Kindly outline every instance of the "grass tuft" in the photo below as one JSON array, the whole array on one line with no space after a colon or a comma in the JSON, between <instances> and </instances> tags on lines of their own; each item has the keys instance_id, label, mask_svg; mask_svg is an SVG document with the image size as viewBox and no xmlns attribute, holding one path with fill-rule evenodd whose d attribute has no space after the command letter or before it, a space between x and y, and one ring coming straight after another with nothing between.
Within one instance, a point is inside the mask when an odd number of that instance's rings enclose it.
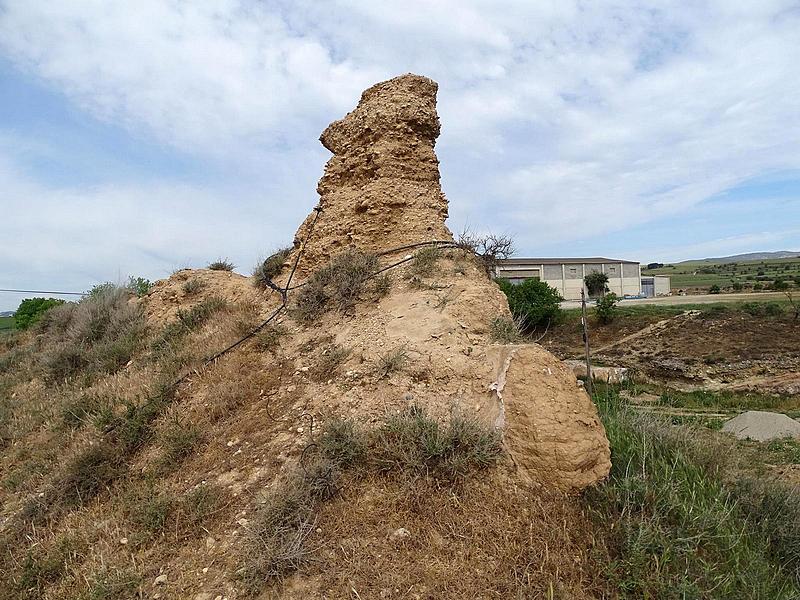
<instances>
[{"instance_id":1,"label":"grass tuft","mask_svg":"<svg viewBox=\"0 0 800 600\"><path fill-rule=\"evenodd\" d=\"M226 259L220 259L209 264L207 268L210 270L219 271L226 271L230 272L235 269L235 265L231 262Z\"/></svg>"},{"instance_id":2,"label":"grass tuft","mask_svg":"<svg viewBox=\"0 0 800 600\"><path fill-rule=\"evenodd\" d=\"M379 378L384 378L395 372L400 371L407 363L409 358L408 353L404 347L400 347L389 351L379 357L376 366L376 371Z\"/></svg>"},{"instance_id":3,"label":"grass tuft","mask_svg":"<svg viewBox=\"0 0 800 600\"><path fill-rule=\"evenodd\" d=\"M367 283L380 266L376 255L349 249L335 257L330 264L315 272L297 293L293 313L300 321L310 323L332 309L344 312L352 308L367 289Z\"/></svg>"},{"instance_id":4,"label":"grass tuft","mask_svg":"<svg viewBox=\"0 0 800 600\"><path fill-rule=\"evenodd\" d=\"M269 287L275 277L280 274L286 260L294 247L286 247L278 250L256 267L253 273L255 287L265 288Z\"/></svg>"},{"instance_id":5,"label":"grass tuft","mask_svg":"<svg viewBox=\"0 0 800 600\"><path fill-rule=\"evenodd\" d=\"M418 277L429 277L434 273L436 266L442 254L440 249L436 246L426 246L417 252L411 262L410 269L411 274Z\"/></svg>"},{"instance_id":6,"label":"grass tuft","mask_svg":"<svg viewBox=\"0 0 800 600\"><path fill-rule=\"evenodd\" d=\"M491 340L503 344L511 344L519 342L522 338L522 333L520 324L518 320L503 316L494 318L491 322L489 330Z\"/></svg>"}]
</instances>

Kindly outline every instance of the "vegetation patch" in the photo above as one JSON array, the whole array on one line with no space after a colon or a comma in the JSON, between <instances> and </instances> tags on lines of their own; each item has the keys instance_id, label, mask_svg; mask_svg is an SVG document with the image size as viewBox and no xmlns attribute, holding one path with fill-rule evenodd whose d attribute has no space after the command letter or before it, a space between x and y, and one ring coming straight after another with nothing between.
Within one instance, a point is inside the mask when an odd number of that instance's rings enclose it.
<instances>
[{"instance_id":1,"label":"vegetation patch","mask_svg":"<svg viewBox=\"0 0 800 600\"><path fill-rule=\"evenodd\" d=\"M428 277L434 274L438 262L442 254L441 249L436 245L427 246L416 252L410 266L410 272L413 276L422 277Z\"/></svg>"},{"instance_id":2,"label":"vegetation patch","mask_svg":"<svg viewBox=\"0 0 800 600\"><path fill-rule=\"evenodd\" d=\"M312 562L316 549L310 539L318 524L318 516L322 503L336 495L345 472L361 477L368 474L407 473L416 478L429 477L450 485L462 481L471 472L489 467L499 459L502 451L500 433L475 421L454 416L445 427L429 416L422 408L414 406L399 414L389 417L381 427L367 431L351 420L335 418L326 423L317 443L309 447L316 451L304 455L297 470L276 483L259 504L248 524L241 575L248 592L254 595L261 593L266 585L282 579Z\"/></svg>"},{"instance_id":3,"label":"vegetation patch","mask_svg":"<svg viewBox=\"0 0 800 600\"><path fill-rule=\"evenodd\" d=\"M220 259L210 263L207 268L214 271L224 271L231 272L235 269L235 265L231 262L226 259Z\"/></svg>"},{"instance_id":4,"label":"vegetation patch","mask_svg":"<svg viewBox=\"0 0 800 600\"><path fill-rule=\"evenodd\" d=\"M500 316L493 319L490 323L489 331L491 340L503 344L511 344L519 342L522 337L521 328L519 323L515 319L503 316Z\"/></svg>"},{"instance_id":5,"label":"vegetation patch","mask_svg":"<svg viewBox=\"0 0 800 600\"><path fill-rule=\"evenodd\" d=\"M505 279L497 279L497 283L508 299L509 307L514 318L520 325L524 332L529 333L541 327L547 328L557 323L561 318L562 314L560 303L563 299L558 291L538 279L529 279L516 285Z\"/></svg>"},{"instance_id":6,"label":"vegetation patch","mask_svg":"<svg viewBox=\"0 0 800 600\"><path fill-rule=\"evenodd\" d=\"M409 358L407 350L403 347L399 347L388 351L379 357L376 364L376 371L379 378L384 378L395 372L400 371L407 363Z\"/></svg>"},{"instance_id":7,"label":"vegetation patch","mask_svg":"<svg viewBox=\"0 0 800 600\"><path fill-rule=\"evenodd\" d=\"M66 380L81 372L91 376L116 372L126 364L140 346L145 329L144 317L140 308L129 303L130 293L128 289L111 286L98 289L77 303L66 303L48 310L41 319L40 330L42 334L39 364L47 380L53 382Z\"/></svg>"},{"instance_id":8,"label":"vegetation patch","mask_svg":"<svg viewBox=\"0 0 800 600\"><path fill-rule=\"evenodd\" d=\"M795 598L799 592L797 572L797 527L783 527L800 517L799 503L789 501L791 495L774 493L767 497L730 483L727 460L735 454L720 441L718 446L684 427L675 427L650 415L637 414L622 405L614 392L597 398L612 450L612 470L608 483L589 491L588 503L612 559L604 573L612 594L622 598ZM777 520L777 511L784 511Z\"/></svg>"},{"instance_id":9,"label":"vegetation patch","mask_svg":"<svg viewBox=\"0 0 800 600\"><path fill-rule=\"evenodd\" d=\"M369 284L379 267L378 255L349 250L333 258L330 264L315 272L298 291L292 312L297 319L308 324L332 309L344 312L352 308L363 294L370 292L374 293L374 287Z\"/></svg>"},{"instance_id":10,"label":"vegetation patch","mask_svg":"<svg viewBox=\"0 0 800 600\"><path fill-rule=\"evenodd\" d=\"M274 286L273 280L281 271L285 262L293 249L293 247L286 247L278 250L256 267L253 273L254 281L256 287L265 288Z\"/></svg>"}]
</instances>

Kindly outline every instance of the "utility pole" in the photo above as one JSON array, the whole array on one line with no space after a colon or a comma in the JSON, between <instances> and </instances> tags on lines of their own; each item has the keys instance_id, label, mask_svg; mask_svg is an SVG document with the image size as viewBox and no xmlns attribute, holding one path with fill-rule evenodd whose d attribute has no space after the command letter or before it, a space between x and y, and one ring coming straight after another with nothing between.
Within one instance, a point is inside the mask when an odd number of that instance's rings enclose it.
<instances>
[{"instance_id":1,"label":"utility pole","mask_svg":"<svg viewBox=\"0 0 800 600\"><path fill-rule=\"evenodd\" d=\"M590 356L589 333L588 328L586 307L585 290L585 286L582 286L581 293L581 298L582 316L581 320L582 324L583 338L585 350L586 369L587 375L587 390L591 398L593 394L593 381L590 360Z\"/></svg>"}]
</instances>

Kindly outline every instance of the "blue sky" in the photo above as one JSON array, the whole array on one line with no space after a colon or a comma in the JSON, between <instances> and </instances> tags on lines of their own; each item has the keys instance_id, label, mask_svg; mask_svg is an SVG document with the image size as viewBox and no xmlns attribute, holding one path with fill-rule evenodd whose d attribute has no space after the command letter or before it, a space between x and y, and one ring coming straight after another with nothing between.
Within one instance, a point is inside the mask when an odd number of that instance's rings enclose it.
<instances>
[{"instance_id":1,"label":"blue sky","mask_svg":"<svg viewBox=\"0 0 800 600\"><path fill-rule=\"evenodd\" d=\"M763 250L800 250L800 9L797 2L639 2L413 1L251 2L246 0L34 3L21 0L0 0L0 199L5 234L0 252L0 288L83 290L101 281L125 279L129 273L158 279L183 266L203 266L217 257L229 257L247 274L259 258L290 241L298 224L317 201L315 188L329 154L316 140L325 126L354 107L363 88L409 70L438 80L442 134L437 145L443 188L450 201L450 227L509 233L517 239L518 255L603 255L629 259L669 261ZM0 293L0 311L14 308L22 297Z\"/></svg>"}]
</instances>

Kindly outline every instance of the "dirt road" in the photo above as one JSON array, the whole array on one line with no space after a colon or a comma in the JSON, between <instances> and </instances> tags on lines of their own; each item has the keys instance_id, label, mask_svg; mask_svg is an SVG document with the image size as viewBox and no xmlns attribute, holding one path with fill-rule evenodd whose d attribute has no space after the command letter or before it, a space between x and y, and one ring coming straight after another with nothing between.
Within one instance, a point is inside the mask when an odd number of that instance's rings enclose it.
<instances>
[{"instance_id":1,"label":"dirt road","mask_svg":"<svg viewBox=\"0 0 800 600\"><path fill-rule=\"evenodd\" d=\"M619 301L619 306L629 306L653 304L669 305L700 304L737 302L770 301L783 300L787 297L781 292L763 292L761 293L746 293L712 294L679 296L675 295L671 296L637 299L624 299ZM569 300L561 303L562 309L580 308L580 301Z\"/></svg>"}]
</instances>

